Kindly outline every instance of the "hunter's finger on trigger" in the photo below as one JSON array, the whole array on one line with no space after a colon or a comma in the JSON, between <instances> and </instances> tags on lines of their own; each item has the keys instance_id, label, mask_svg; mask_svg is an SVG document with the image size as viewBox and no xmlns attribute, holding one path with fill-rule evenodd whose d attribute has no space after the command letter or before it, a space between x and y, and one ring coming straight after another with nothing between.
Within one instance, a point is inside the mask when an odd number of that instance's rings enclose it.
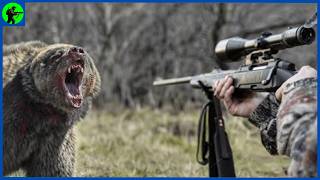
<instances>
[{"instance_id":1,"label":"hunter's finger on trigger","mask_svg":"<svg viewBox=\"0 0 320 180\"><path fill-rule=\"evenodd\" d=\"M226 76L225 80L224 78L222 85L223 83L223 86L219 95L221 97L219 98L224 98L225 96L225 94L227 90L231 85L232 87L232 78L231 78L227 76Z\"/></svg>"},{"instance_id":2,"label":"hunter's finger on trigger","mask_svg":"<svg viewBox=\"0 0 320 180\"><path fill-rule=\"evenodd\" d=\"M226 95L225 99L228 100L230 99L231 101L232 95L233 94L235 89L234 90L234 86L231 86L226 90L225 97Z\"/></svg>"}]
</instances>

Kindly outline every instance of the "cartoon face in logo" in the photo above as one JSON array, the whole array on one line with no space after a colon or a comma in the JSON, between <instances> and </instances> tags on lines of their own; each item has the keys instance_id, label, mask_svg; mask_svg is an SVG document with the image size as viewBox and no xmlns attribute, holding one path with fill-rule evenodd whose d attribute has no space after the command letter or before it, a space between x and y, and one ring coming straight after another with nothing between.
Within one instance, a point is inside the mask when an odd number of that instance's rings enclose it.
<instances>
[{"instance_id":1,"label":"cartoon face in logo","mask_svg":"<svg viewBox=\"0 0 320 180\"><path fill-rule=\"evenodd\" d=\"M9 24L16 25L14 24L19 24L23 19L24 15L24 11L23 7L19 4L17 3L13 3L13 2L5 5L2 10L2 17L5 22Z\"/></svg>"}]
</instances>

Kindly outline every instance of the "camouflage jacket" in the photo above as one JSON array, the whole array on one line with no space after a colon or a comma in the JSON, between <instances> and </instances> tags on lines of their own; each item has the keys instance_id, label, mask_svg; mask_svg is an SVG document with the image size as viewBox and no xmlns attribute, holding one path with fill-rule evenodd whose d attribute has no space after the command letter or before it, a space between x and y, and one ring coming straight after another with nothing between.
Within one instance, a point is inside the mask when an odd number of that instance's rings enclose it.
<instances>
[{"instance_id":1,"label":"camouflage jacket","mask_svg":"<svg viewBox=\"0 0 320 180\"><path fill-rule=\"evenodd\" d=\"M296 176L300 177L307 176L311 177L317 176L317 80L313 78L307 78L288 84L284 89L285 99L284 97L281 104L277 101L274 94L270 93L250 116L249 121L260 129L262 143L270 154L275 155L275 154L286 155L292 159L288 169L288 176Z\"/></svg>"}]
</instances>

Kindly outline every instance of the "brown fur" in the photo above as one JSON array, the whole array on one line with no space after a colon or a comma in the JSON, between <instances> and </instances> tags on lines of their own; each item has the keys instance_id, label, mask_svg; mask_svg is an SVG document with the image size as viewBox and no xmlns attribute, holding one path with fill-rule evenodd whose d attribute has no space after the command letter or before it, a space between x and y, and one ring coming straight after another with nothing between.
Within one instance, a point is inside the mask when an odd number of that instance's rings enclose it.
<instances>
[{"instance_id":1,"label":"brown fur","mask_svg":"<svg viewBox=\"0 0 320 180\"><path fill-rule=\"evenodd\" d=\"M79 86L83 95L82 105L78 108L71 107L67 100L63 91L59 84L66 81L59 80L60 75L65 73L67 68L73 60L73 56L69 56L71 48L77 47L76 46L64 44L56 44L50 45L40 42L27 42L8 46L4 46L3 61L3 108L4 130L3 168L4 176L21 168L26 171L27 176L72 176L74 167L74 142L73 127L74 123L85 116L91 104L92 98L100 91L100 77L92 59L85 51L82 55L84 65L84 70L81 87Z\"/></svg>"}]
</instances>

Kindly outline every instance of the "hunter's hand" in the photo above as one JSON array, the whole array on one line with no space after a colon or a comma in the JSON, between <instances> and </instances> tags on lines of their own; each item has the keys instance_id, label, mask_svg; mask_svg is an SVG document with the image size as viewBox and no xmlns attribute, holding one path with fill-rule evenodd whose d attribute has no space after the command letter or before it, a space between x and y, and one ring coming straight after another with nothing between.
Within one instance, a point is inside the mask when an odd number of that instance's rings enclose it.
<instances>
[{"instance_id":1,"label":"hunter's hand","mask_svg":"<svg viewBox=\"0 0 320 180\"><path fill-rule=\"evenodd\" d=\"M293 76L283 83L279 89L277 90L275 95L276 95L277 100L281 102L284 97L285 97L284 90L287 85L288 84L302 79L311 78L317 78L317 71L313 68L309 66L303 66L298 72L298 73Z\"/></svg>"},{"instance_id":2,"label":"hunter's hand","mask_svg":"<svg viewBox=\"0 0 320 180\"><path fill-rule=\"evenodd\" d=\"M223 101L225 106L229 113L235 116L248 117L249 117L250 113L252 113L263 100L265 97L265 95L247 91L240 94L234 94L235 89L233 85L233 80L232 78L227 76L227 77L222 80L218 81L217 81L213 84L212 88L214 91L214 96L215 96L222 101Z\"/></svg>"}]
</instances>

